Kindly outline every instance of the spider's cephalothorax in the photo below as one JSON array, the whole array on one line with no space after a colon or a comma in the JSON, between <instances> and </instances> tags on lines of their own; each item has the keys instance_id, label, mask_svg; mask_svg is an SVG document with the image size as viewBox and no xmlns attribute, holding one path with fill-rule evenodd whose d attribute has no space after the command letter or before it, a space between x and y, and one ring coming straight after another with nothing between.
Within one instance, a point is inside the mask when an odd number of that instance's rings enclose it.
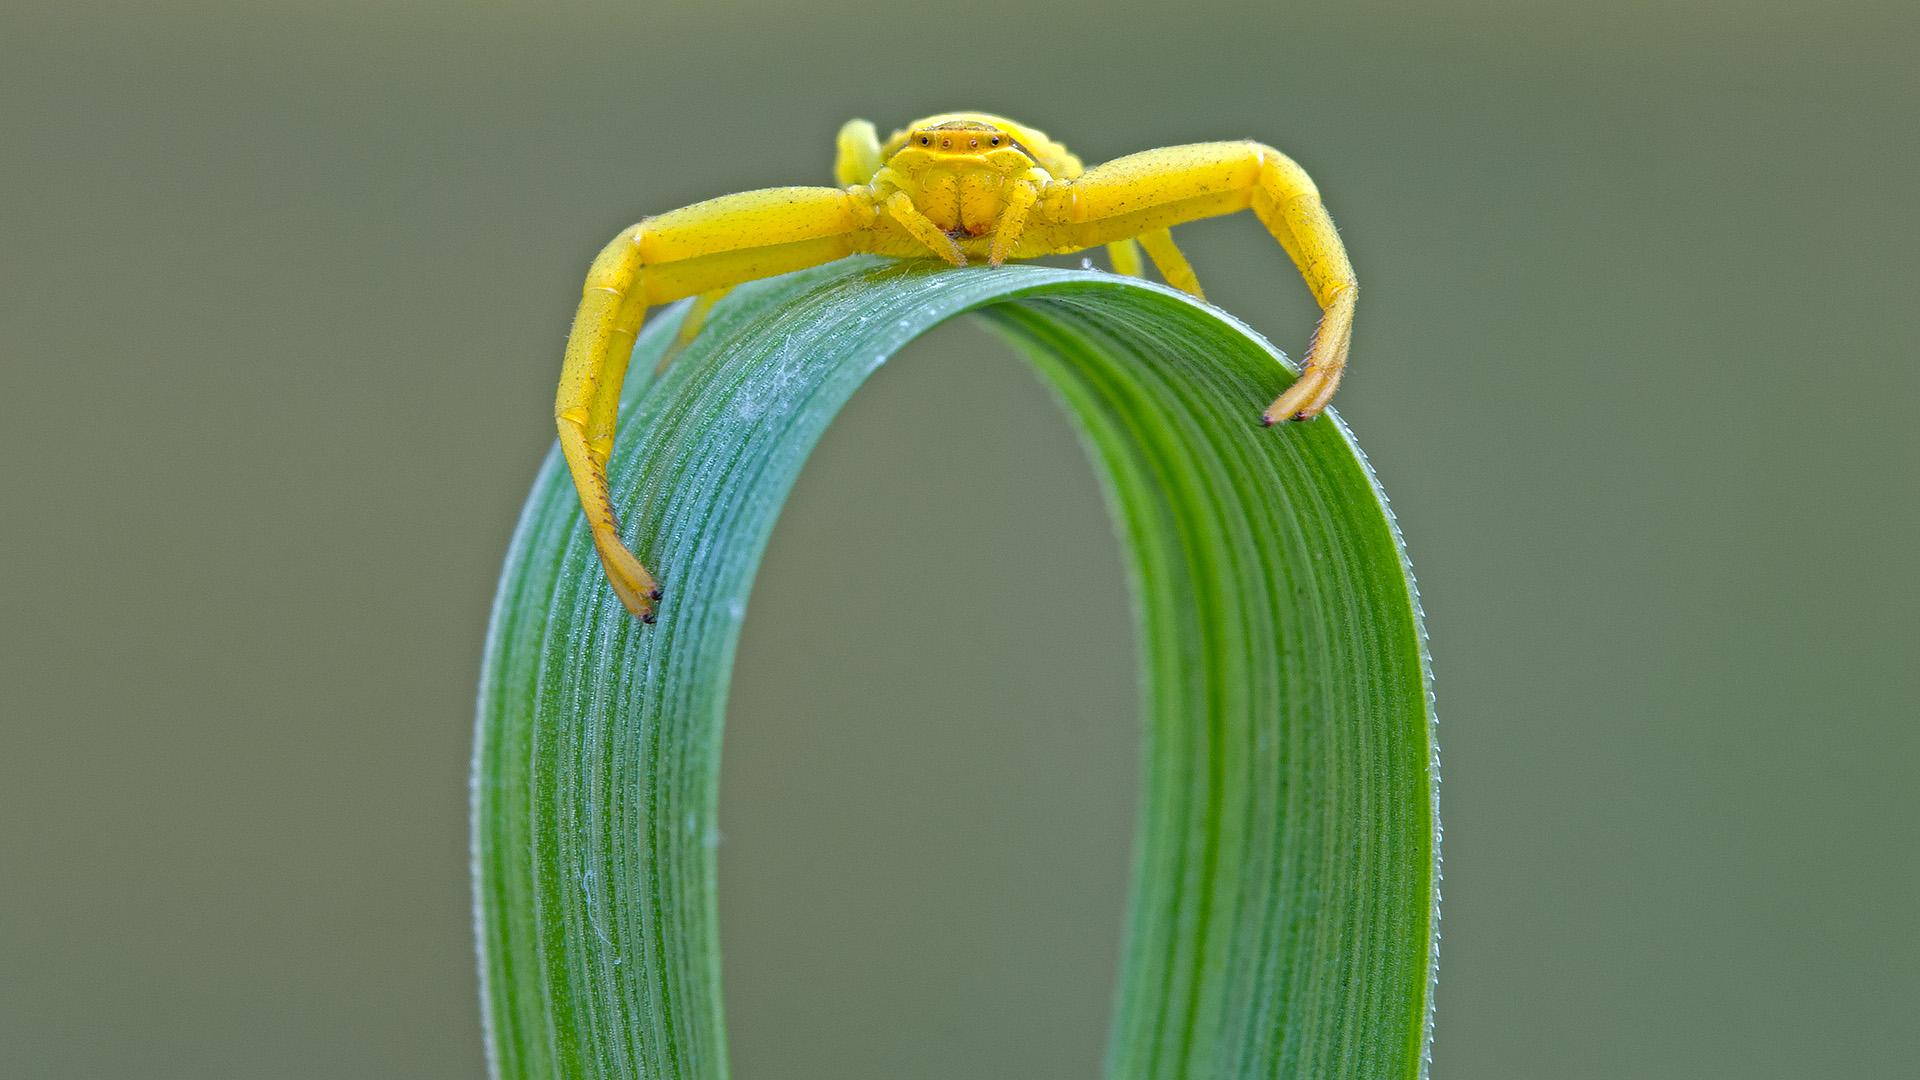
<instances>
[{"instance_id":1,"label":"spider's cephalothorax","mask_svg":"<svg viewBox=\"0 0 1920 1080\"><path fill-rule=\"evenodd\" d=\"M1006 210L1007 195L1018 182L1045 182L1044 169L1018 145L1013 136L984 122L957 120L911 130L903 145L891 155L873 181L906 193L916 208L940 229L952 235L979 236L991 232Z\"/></svg>"},{"instance_id":2,"label":"spider's cephalothorax","mask_svg":"<svg viewBox=\"0 0 1920 1080\"><path fill-rule=\"evenodd\" d=\"M626 363L647 308L686 296L700 297L682 326L682 341L696 334L710 305L734 285L864 252L908 258L933 256L955 265L1069 253L1104 245L1118 273L1141 274L1141 248L1168 283L1199 298L1199 281L1169 234L1171 225L1250 208L1291 258L1324 312L1299 377L1261 416L1262 423L1311 419L1327 407L1346 365L1357 292L1351 265L1315 186L1300 167L1273 148L1249 141L1195 144L1136 153L1089 169L1063 147L1032 127L985 113L951 113L923 119L881 141L873 124L856 119L841 129L835 174L840 187L786 187L724 196L643 220L614 239L594 260L567 346L556 409L560 441L610 583L626 607L650 623L661 588L621 539L605 476Z\"/></svg>"}]
</instances>

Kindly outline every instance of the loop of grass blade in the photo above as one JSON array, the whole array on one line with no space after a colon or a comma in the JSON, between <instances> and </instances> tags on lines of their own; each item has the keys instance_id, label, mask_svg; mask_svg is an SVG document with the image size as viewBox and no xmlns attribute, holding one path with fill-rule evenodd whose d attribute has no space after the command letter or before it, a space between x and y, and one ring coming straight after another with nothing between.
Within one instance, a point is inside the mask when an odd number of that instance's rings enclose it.
<instances>
[{"instance_id":1,"label":"loop of grass blade","mask_svg":"<svg viewBox=\"0 0 1920 1080\"><path fill-rule=\"evenodd\" d=\"M955 271L850 259L738 289L657 385L641 385L678 321L663 315L642 335L611 473L632 539L670 585L656 628L640 627L606 588L559 456L550 455L520 520L497 598L481 689L474 776L476 902L490 1059L497 1077L725 1077L712 832L724 701L751 581L782 501L826 425L870 373L911 339L958 313L980 310L1054 387L1098 464L1128 558L1140 636L1146 717L1145 788L1125 953L1106 1073L1116 1079L1232 1076L1411 1077L1425 1075L1438 868L1431 698L1417 601L1390 512L1358 449L1337 419L1264 432L1253 421L1278 384L1278 354L1238 322L1161 287L1098 273L1020 266Z\"/></svg>"}]
</instances>

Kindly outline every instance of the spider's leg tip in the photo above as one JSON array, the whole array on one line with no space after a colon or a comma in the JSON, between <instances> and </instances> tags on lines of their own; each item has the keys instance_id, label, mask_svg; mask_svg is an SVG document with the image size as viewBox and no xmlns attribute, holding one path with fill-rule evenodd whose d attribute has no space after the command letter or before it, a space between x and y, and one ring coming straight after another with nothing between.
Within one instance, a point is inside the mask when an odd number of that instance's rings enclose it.
<instances>
[{"instance_id":1,"label":"spider's leg tip","mask_svg":"<svg viewBox=\"0 0 1920 1080\"><path fill-rule=\"evenodd\" d=\"M663 590L659 585L655 585L647 594L647 598L651 601L660 601L663 596Z\"/></svg>"},{"instance_id":2,"label":"spider's leg tip","mask_svg":"<svg viewBox=\"0 0 1920 1080\"><path fill-rule=\"evenodd\" d=\"M654 625L658 619L654 612L649 611L639 616L641 623L648 625Z\"/></svg>"},{"instance_id":3,"label":"spider's leg tip","mask_svg":"<svg viewBox=\"0 0 1920 1080\"><path fill-rule=\"evenodd\" d=\"M1271 427L1275 421L1271 415L1264 413L1259 416L1258 422L1261 427Z\"/></svg>"}]
</instances>

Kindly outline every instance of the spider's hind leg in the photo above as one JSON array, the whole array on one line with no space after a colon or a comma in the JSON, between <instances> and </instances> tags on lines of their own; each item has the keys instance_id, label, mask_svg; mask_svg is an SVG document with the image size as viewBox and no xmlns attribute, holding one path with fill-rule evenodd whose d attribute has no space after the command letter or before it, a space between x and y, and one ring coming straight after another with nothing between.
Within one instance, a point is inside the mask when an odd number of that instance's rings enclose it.
<instances>
[{"instance_id":1,"label":"spider's hind leg","mask_svg":"<svg viewBox=\"0 0 1920 1080\"><path fill-rule=\"evenodd\" d=\"M1169 284L1200 299L1204 299L1204 293L1190 264L1174 242L1169 229L1162 228L1145 232L1136 237L1107 244L1106 249L1115 273L1137 277L1146 276L1141 251L1143 247L1162 278Z\"/></svg>"},{"instance_id":2,"label":"spider's hind leg","mask_svg":"<svg viewBox=\"0 0 1920 1080\"><path fill-rule=\"evenodd\" d=\"M843 187L869 183L884 164L885 158L875 126L870 121L856 119L844 124L837 136L835 171L836 183Z\"/></svg>"},{"instance_id":3,"label":"spider's hind leg","mask_svg":"<svg viewBox=\"0 0 1920 1080\"><path fill-rule=\"evenodd\" d=\"M700 294L686 313L674 340L663 352L655 367L656 376L666 371L682 352L700 333L713 307L733 290L733 286L729 285Z\"/></svg>"},{"instance_id":4,"label":"spider's hind leg","mask_svg":"<svg viewBox=\"0 0 1920 1080\"><path fill-rule=\"evenodd\" d=\"M1169 229L1163 228L1143 232L1137 239L1164 280L1170 285L1199 299L1204 299L1204 293L1189 262L1174 242Z\"/></svg>"}]
</instances>

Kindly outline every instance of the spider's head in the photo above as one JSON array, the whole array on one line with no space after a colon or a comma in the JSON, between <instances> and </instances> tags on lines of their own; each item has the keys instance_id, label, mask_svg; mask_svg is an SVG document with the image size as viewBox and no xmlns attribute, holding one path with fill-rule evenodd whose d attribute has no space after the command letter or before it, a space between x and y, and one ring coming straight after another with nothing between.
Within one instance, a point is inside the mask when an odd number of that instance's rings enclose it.
<instances>
[{"instance_id":1,"label":"spider's head","mask_svg":"<svg viewBox=\"0 0 1920 1080\"><path fill-rule=\"evenodd\" d=\"M900 151L916 165L929 166L964 164L971 159L991 168L1013 171L1032 164L1012 135L984 122L965 120L957 120L910 129Z\"/></svg>"},{"instance_id":2,"label":"spider's head","mask_svg":"<svg viewBox=\"0 0 1920 1080\"><path fill-rule=\"evenodd\" d=\"M909 132L907 146L948 154L981 155L1003 147L1011 147L1015 144L1011 136L985 123L969 121L952 121L916 129Z\"/></svg>"}]
</instances>

